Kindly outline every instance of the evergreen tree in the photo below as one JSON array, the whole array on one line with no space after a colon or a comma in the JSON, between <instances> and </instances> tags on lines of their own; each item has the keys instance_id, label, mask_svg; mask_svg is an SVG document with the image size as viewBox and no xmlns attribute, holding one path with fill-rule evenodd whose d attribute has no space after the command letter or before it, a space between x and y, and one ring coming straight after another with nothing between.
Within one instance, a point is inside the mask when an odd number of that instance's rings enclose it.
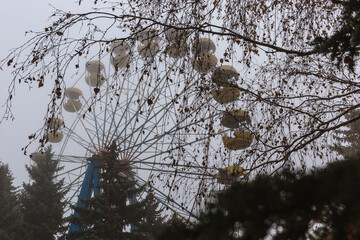
<instances>
[{"instance_id":1,"label":"evergreen tree","mask_svg":"<svg viewBox=\"0 0 360 240\"><path fill-rule=\"evenodd\" d=\"M337 130L334 132L336 133L334 137L337 143L335 145L332 149L336 151L339 154L345 157L349 157L355 154L360 148L360 120L356 120L347 125L346 126L347 129ZM354 119L360 115L360 110L354 110L349 113L345 115L346 120Z\"/></svg>"},{"instance_id":2,"label":"evergreen tree","mask_svg":"<svg viewBox=\"0 0 360 240\"><path fill-rule=\"evenodd\" d=\"M313 43L315 46L315 51L319 53L327 54L331 54L331 60L337 60L337 66L339 67L342 62L346 63L351 71L355 71L354 70L356 59L359 55L360 35L360 0L348 0L344 1L340 0L332 0L333 3L339 4L343 5L341 17L339 23L339 28L330 36L322 38L320 37L316 38Z\"/></svg>"},{"instance_id":3,"label":"evergreen tree","mask_svg":"<svg viewBox=\"0 0 360 240\"><path fill-rule=\"evenodd\" d=\"M158 204L154 203L151 193L144 200L130 201L130 199L137 198L145 189L137 187L135 182L130 175L132 175L130 167L126 161L119 161L117 148L114 143L109 149L98 156L100 169L98 186L100 193L87 200L82 200L85 206L81 207L72 206L80 217L70 216L70 223L81 225L84 230L77 232L71 232L67 234L66 239L74 239L81 240L96 239L103 240L108 239L114 240L118 239L125 240L135 240L150 239L151 234L156 231L155 226L161 222L160 214L156 209Z\"/></svg>"},{"instance_id":4,"label":"evergreen tree","mask_svg":"<svg viewBox=\"0 0 360 240\"><path fill-rule=\"evenodd\" d=\"M19 234L21 227L21 218L19 204L16 189L13 185L13 178L9 170L8 166L0 162L0 240L13 240L20 239Z\"/></svg>"},{"instance_id":5,"label":"evergreen tree","mask_svg":"<svg viewBox=\"0 0 360 240\"><path fill-rule=\"evenodd\" d=\"M150 191L146 197L144 201L144 207L145 215L138 225L138 232L147 237L145 238L148 239L153 239L154 235L162 230L164 226L164 217L161 217L161 210L157 209L159 208L159 203L155 198L152 192Z\"/></svg>"},{"instance_id":6,"label":"evergreen tree","mask_svg":"<svg viewBox=\"0 0 360 240\"><path fill-rule=\"evenodd\" d=\"M22 185L24 189L20 199L22 206L21 210L23 215L23 239L27 240L49 240L54 239L57 234L63 230L63 215L65 204L64 197L66 193L63 189L63 180L57 181L56 178L56 172L61 169L58 162L52 159L51 147L48 147L42 157L36 157L36 165L26 167L32 181L31 183Z\"/></svg>"},{"instance_id":7,"label":"evergreen tree","mask_svg":"<svg viewBox=\"0 0 360 240\"><path fill-rule=\"evenodd\" d=\"M294 239L346 239L351 240L360 239L360 204L359 200L360 192L360 155L349 159L332 163L325 168L306 174L302 172L291 172L287 170L272 176L263 175L249 182L236 182L228 189L218 194L217 201L208 205L206 211L201 214L199 222L191 226L178 222L167 227L157 239L162 240L204 239L208 240L237 239L247 240L264 239L277 239L281 240Z\"/></svg>"}]
</instances>

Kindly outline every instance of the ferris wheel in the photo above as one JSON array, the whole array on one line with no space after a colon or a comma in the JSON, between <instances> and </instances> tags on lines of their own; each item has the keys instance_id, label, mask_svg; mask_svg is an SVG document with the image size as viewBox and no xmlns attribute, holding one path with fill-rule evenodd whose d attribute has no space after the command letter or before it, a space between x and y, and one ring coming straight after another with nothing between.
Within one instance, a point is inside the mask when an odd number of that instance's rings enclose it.
<instances>
[{"instance_id":1,"label":"ferris wheel","mask_svg":"<svg viewBox=\"0 0 360 240\"><path fill-rule=\"evenodd\" d=\"M110 53L102 58L86 62L84 73L68 85L63 103L64 119L53 118L47 121L49 131L45 138L56 147L56 158L63 163L64 169L58 174L59 178L64 178L69 190L68 197L70 202L74 204L83 190L88 198L96 188L96 164L93 160L115 142L120 152L118 162L127 167L125 173L135 180L136 184L152 190L156 199L167 208L189 220L196 218L198 207L203 205L207 195L214 190L219 190L244 175L245 171L238 163L231 162L231 153L250 147L254 137L248 127L252 123L248 112L240 109L241 104L238 100L240 91L235 85L239 75L234 67L225 65L217 66L216 47L213 41L208 38L199 38L191 44L185 37L185 33L172 29L166 30L163 36L155 29L144 29L133 42L113 41L110 47ZM32 155L33 161L42 156L39 152Z\"/></svg>"}]
</instances>

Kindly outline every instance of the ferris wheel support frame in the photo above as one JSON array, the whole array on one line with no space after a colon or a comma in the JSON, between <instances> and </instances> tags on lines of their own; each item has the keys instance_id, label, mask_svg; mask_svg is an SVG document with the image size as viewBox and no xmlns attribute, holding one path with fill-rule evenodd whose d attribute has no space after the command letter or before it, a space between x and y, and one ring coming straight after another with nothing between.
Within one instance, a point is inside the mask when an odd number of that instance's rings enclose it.
<instances>
[{"instance_id":1,"label":"ferris wheel support frame","mask_svg":"<svg viewBox=\"0 0 360 240\"><path fill-rule=\"evenodd\" d=\"M99 161L96 157L92 156L92 157L86 159L88 162L83 182L78 199L77 204L76 202L76 207L85 207L85 204L83 200L89 200L91 197L93 192L95 196L100 194L100 189L98 188L99 180ZM84 230L83 226L79 224L76 224L72 223L69 228L69 232L79 232ZM137 202L136 195L132 195L129 200L131 205ZM131 224L131 231L136 231L137 227ZM76 217L80 217L79 213L75 210L73 216ZM134 180L134 176L130 177Z\"/></svg>"},{"instance_id":2,"label":"ferris wheel support frame","mask_svg":"<svg viewBox=\"0 0 360 240\"><path fill-rule=\"evenodd\" d=\"M80 192L76 206L77 207L85 207L85 204L83 200L89 200L93 192L95 196L99 195L100 191L98 187L97 187L99 183L99 161L93 156L94 157L87 158L88 163L82 186ZM81 225L72 223L69 228L69 232L78 232L83 231L83 226ZM75 217L80 217L79 213L76 210L73 215Z\"/></svg>"}]
</instances>

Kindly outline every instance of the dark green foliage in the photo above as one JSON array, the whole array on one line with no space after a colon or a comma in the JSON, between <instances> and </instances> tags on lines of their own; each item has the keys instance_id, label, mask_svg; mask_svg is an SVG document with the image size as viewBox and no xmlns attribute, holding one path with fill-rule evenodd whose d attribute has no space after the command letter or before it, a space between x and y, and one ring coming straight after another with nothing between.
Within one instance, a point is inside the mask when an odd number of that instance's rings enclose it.
<instances>
[{"instance_id":1,"label":"dark green foliage","mask_svg":"<svg viewBox=\"0 0 360 240\"><path fill-rule=\"evenodd\" d=\"M30 184L23 184L24 189L20 199L21 199L22 206L21 210L23 215L23 239L34 240L48 240L55 239L55 235L62 231L63 219L63 213L65 204L63 200L65 195L63 188L63 181L57 181L55 177L57 172L60 168L58 162L52 159L53 157L50 146L44 154L44 156L38 159L35 166L26 167L32 181Z\"/></svg>"},{"instance_id":2,"label":"dark green foliage","mask_svg":"<svg viewBox=\"0 0 360 240\"><path fill-rule=\"evenodd\" d=\"M170 240L172 236L177 236L177 239L188 239L188 237L190 237L188 226L188 222L185 221L180 218L176 215L174 214L171 219L168 220L164 225L162 229L162 231L157 234L155 239L166 239L164 238L171 237L169 238Z\"/></svg>"},{"instance_id":3,"label":"dark green foliage","mask_svg":"<svg viewBox=\"0 0 360 240\"><path fill-rule=\"evenodd\" d=\"M227 190L218 195L216 203L208 205L206 212L201 215L200 222L194 226L190 226L180 223L169 226L160 236L158 240L197 239L217 240L224 239L263 239L271 233L273 239L360 239L360 156L355 158L330 164L324 169L315 171L310 174L304 174L300 172L293 172L285 171L273 176L261 176L251 182L245 183L238 182L234 184Z\"/></svg>"},{"instance_id":4,"label":"dark green foliage","mask_svg":"<svg viewBox=\"0 0 360 240\"><path fill-rule=\"evenodd\" d=\"M20 239L21 222L20 207L16 193L16 189L13 185L13 178L9 170L8 165L2 164L0 161L0 240L13 240Z\"/></svg>"},{"instance_id":5,"label":"dark green foliage","mask_svg":"<svg viewBox=\"0 0 360 240\"><path fill-rule=\"evenodd\" d=\"M86 240L90 239L113 240L119 239L124 240L132 240L151 239L151 235L157 231L157 225L161 225L162 220L160 216L160 212L156 210L157 204L155 203L151 193L143 200L139 200L130 203L130 199L135 196L138 200L140 195L145 189L137 187L135 182L132 178L131 170L126 162L119 161L116 145L113 144L108 150L98 157L100 161L99 186L100 194L95 196L88 200L83 200L85 207L79 207L73 206L74 210L79 213L79 217L70 216L70 222L78 224L83 226L84 231L68 233L65 239L81 239ZM131 225L136 230L129 231Z\"/></svg>"},{"instance_id":6,"label":"dark green foliage","mask_svg":"<svg viewBox=\"0 0 360 240\"><path fill-rule=\"evenodd\" d=\"M145 213L144 216L139 223L137 232L146 237L145 239L152 239L153 235L158 232L162 229L164 225L163 222L164 218L160 216L162 211L158 210L159 202L155 200L154 195L150 192L149 192L144 201L144 209Z\"/></svg>"},{"instance_id":7,"label":"dark green foliage","mask_svg":"<svg viewBox=\"0 0 360 240\"><path fill-rule=\"evenodd\" d=\"M313 43L315 46L315 52L323 53L326 54L330 53L332 60L337 60L338 68L344 60L350 70L354 71L354 59L358 54L358 47L360 44L360 0L345 0L341 1L333 0L334 3L343 5L343 9L341 18L340 23L340 29L331 36L326 38L317 38Z\"/></svg>"}]
</instances>

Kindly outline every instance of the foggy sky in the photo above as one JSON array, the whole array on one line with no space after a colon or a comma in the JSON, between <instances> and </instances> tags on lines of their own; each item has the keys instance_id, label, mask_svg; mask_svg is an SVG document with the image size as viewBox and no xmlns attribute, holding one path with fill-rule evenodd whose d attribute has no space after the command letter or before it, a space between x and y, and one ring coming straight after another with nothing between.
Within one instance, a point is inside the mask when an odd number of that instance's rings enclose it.
<instances>
[{"instance_id":1,"label":"foggy sky","mask_svg":"<svg viewBox=\"0 0 360 240\"><path fill-rule=\"evenodd\" d=\"M0 126L0 160L5 163L8 163L15 179L14 184L18 186L29 180L28 175L25 169L25 164L30 164L31 161L28 156L25 156L21 150L29 141L28 136L40 128L43 124L46 108L49 101L48 90L46 87L51 87L51 84L45 84L45 87L37 90L35 85L31 92L26 84L21 84L16 86L16 94L14 98L12 109L15 116L15 121L4 121ZM0 10L0 30L1 34L0 43L0 59L5 58L9 54L10 50L24 43L31 35L25 36L25 32L29 30L40 31L50 24L49 17L52 13L54 9L52 6L66 11L79 9L78 4L71 0L62 1L60 0L34 0L30 1L24 0L16 1L3 1ZM8 95L8 86L12 78L11 69L5 67L0 72L0 112L2 117L5 110L4 104Z\"/></svg>"}]
</instances>

